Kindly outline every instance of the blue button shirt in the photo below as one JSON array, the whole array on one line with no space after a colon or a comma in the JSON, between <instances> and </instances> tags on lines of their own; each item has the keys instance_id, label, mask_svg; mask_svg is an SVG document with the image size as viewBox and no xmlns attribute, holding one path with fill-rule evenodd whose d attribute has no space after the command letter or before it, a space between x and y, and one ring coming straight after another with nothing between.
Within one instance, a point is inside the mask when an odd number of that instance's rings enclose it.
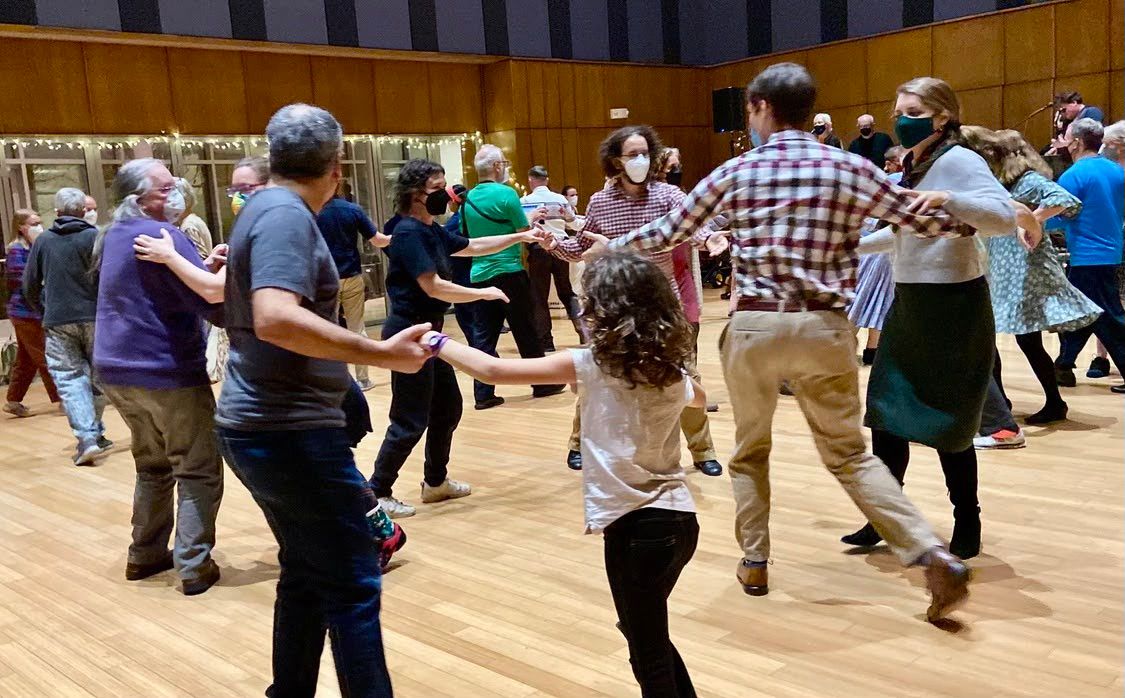
<instances>
[{"instance_id":1,"label":"blue button shirt","mask_svg":"<svg viewBox=\"0 0 1125 698\"><path fill-rule=\"evenodd\" d=\"M377 232L371 221L359 206L336 196L323 208L317 218L318 227L327 244L341 279L356 276L362 272L357 236L361 236L366 240L371 239Z\"/></svg>"}]
</instances>

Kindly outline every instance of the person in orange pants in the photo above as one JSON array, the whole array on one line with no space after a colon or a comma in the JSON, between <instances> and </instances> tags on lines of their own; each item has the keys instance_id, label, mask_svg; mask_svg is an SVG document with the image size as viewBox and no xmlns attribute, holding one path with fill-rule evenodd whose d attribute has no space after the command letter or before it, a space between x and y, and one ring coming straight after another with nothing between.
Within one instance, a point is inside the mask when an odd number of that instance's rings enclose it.
<instances>
[{"instance_id":1,"label":"person in orange pants","mask_svg":"<svg viewBox=\"0 0 1125 698\"><path fill-rule=\"evenodd\" d=\"M51 402L58 403L59 399L55 385L47 369L45 354L45 335L41 323L42 317L25 302L22 292L22 280L31 245L43 230L39 214L30 209L20 209L15 212L12 226L17 235L8 248L6 260L6 277L9 293L7 310L18 345L17 355L12 371L3 411L18 417L30 416L30 411L22 402L37 372L41 377Z\"/></svg>"}]
</instances>

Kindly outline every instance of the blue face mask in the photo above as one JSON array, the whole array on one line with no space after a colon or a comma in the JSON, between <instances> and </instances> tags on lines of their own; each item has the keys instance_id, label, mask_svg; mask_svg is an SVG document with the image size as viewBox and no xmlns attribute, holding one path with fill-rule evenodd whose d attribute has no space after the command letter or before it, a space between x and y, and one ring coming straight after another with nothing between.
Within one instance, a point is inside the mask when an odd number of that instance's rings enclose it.
<instances>
[{"instance_id":1,"label":"blue face mask","mask_svg":"<svg viewBox=\"0 0 1125 698\"><path fill-rule=\"evenodd\" d=\"M763 141L759 133L755 129L751 128L749 132L750 138L751 143L754 148L762 146Z\"/></svg>"}]
</instances>

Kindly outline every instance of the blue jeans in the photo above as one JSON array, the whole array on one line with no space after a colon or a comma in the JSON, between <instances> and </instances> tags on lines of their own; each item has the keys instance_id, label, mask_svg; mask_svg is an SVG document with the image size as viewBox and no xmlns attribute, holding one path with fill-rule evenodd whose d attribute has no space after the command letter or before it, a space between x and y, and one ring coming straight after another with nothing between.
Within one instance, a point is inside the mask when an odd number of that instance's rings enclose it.
<instances>
[{"instance_id":1,"label":"blue jeans","mask_svg":"<svg viewBox=\"0 0 1125 698\"><path fill-rule=\"evenodd\" d=\"M273 698L310 698L314 696L326 629L330 638L341 694L346 698L386 698L393 695L384 654L379 618L381 587L379 559L365 515L376 503L368 484L356 468L345 429L326 429L249 432L221 428L217 429L222 456L256 500L278 542L280 570L274 616L273 649L273 684L265 694Z\"/></svg>"},{"instance_id":2,"label":"blue jeans","mask_svg":"<svg viewBox=\"0 0 1125 698\"><path fill-rule=\"evenodd\" d=\"M105 432L102 417L107 401L98 388L94 380L92 365L95 326L93 322L60 325L46 328L45 354L50 374L55 383L71 428L81 447L92 445Z\"/></svg>"}]
</instances>

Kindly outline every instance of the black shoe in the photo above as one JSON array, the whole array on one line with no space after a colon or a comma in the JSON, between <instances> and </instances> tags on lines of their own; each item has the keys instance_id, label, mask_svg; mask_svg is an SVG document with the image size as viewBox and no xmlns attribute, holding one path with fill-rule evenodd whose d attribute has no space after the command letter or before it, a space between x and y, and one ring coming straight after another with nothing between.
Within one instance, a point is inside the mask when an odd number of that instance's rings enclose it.
<instances>
[{"instance_id":1,"label":"black shoe","mask_svg":"<svg viewBox=\"0 0 1125 698\"><path fill-rule=\"evenodd\" d=\"M550 344L545 344L542 350L546 353L553 353L557 351L556 346L552 343Z\"/></svg>"},{"instance_id":2,"label":"black shoe","mask_svg":"<svg viewBox=\"0 0 1125 698\"><path fill-rule=\"evenodd\" d=\"M104 435L98 437L96 442L97 446L103 450L109 450L114 446L114 442L104 437Z\"/></svg>"},{"instance_id":3,"label":"black shoe","mask_svg":"<svg viewBox=\"0 0 1125 698\"><path fill-rule=\"evenodd\" d=\"M1060 387L1076 387L1076 378L1073 369L1056 367L1055 366L1055 371L1057 382Z\"/></svg>"},{"instance_id":4,"label":"black shoe","mask_svg":"<svg viewBox=\"0 0 1125 698\"><path fill-rule=\"evenodd\" d=\"M565 384L555 385L541 386L533 389L533 398L543 398L561 394L566 391L567 387Z\"/></svg>"},{"instance_id":5,"label":"black shoe","mask_svg":"<svg viewBox=\"0 0 1125 698\"><path fill-rule=\"evenodd\" d=\"M1048 404L1039 411L1029 416L1025 419L1025 423L1029 425L1043 425L1066 420L1068 413L1068 405L1064 402L1056 404Z\"/></svg>"},{"instance_id":6,"label":"black shoe","mask_svg":"<svg viewBox=\"0 0 1125 698\"><path fill-rule=\"evenodd\" d=\"M569 469L576 471L582 470L583 465L581 451L569 450L566 462Z\"/></svg>"},{"instance_id":7,"label":"black shoe","mask_svg":"<svg viewBox=\"0 0 1125 698\"><path fill-rule=\"evenodd\" d=\"M704 461L695 462L693 466L705 475L714 477L722 475L723 467L717 460L712 459Z\"/></svg>"},{"instance_id":8,"label":"black shoe","mask_svg":"<svg viewBox=\"0 0 1125 698\"><path fill-rule=\"evenodd\" d=\"M872 524L868 523L866 525L854 533L843 536L840 541L845 544L854 547L872 547L880 543L883 539L875 529Z\"/></svg>"},{"instance_id":9,"label":"black shoe","mask_svg":"<svg viewBox=\"0 0 1125 698\"><path fill-rule=\"evenodd\" d=\"M720 408L717 403L710 403L706 405L705 411L708 413L715 413L719 412Z\"/></svg>"},{"instance_id":10,"label":"black shoe","mask_svg":"<svg viewBox=\"0 0 1125 698\"><path fill-rule=\"evenodd\" d=\"M779 394L785 396L793 396L794 394L792 390L788 381L783 381L779 387Z\"/></svg>"},{"instance_id":11,"label":"black shoe","mask_svg":"<svg viewBox=\"0 0 1125 698\"><path fill-rule=\"evenodd\" d=\"M867 366L872 366L874 362L877 350L878 349L864 349L862 355L861 361L862 365Z\"/></svg>"},{"instance_id":12,"label":"black shoe","mask_svg":"<svg viewBox=\"0 0 1125 698\"><path fill-rule=\"evenodd\" d=\"M504 398L498 396L494 396L485 400L475 404L475 410L487 410L504 404L505 402Z\"/></svg>"},{"instance_id":13,"label":"black shoe","mask_svg":"<svg viewBox=\"0 0 1125 698\"><path fill-rule=\"evenodd\" d=\"M1086 378L1097 379L1108 377L1110 373L1110 364L1108 358L1098 357L1094 357L1086 374Z\"/></svg>"},{"instance_id":14,"label":"black shoe","mask_svg":"<svg viewBox=\"0 0 1125 698\"><path fill-rule=\"evenodd\" d=\"M1123 385L1112 386L1110 389L1112 393L1119 394L1125 394L1125 384L1121 384Z\"/></svg>"},{"instance_id":15,"label":"black shoe","mask_svg":"<svg viewBox=\"0 0 1125 698\"><path fill-rule=\"evenodd\" d=\"M196 579L189 580L185 580L182 585L182 591L185 596L193 596L201 594L207 591L219 581L220 577L220 569L216 564L212 563L207 570Z\"/></svg>"},{"instance_id":16,"label":"black shoe","mask_svg":"<svg viewBox=\"0 0 1125 698\"><path fill-rule=\"evenodd\" d=\"M125 578L129 581L139 581L174 568L173 556L168 552L165 557L156 562L143 565L132 563L127 563L125 571Z\"/></svg>"},{"instance_id":17,"label":"black shoe","mask_svg":"<svg viewBox=\"0 0 1125 698\"><path fill-rule=\"evenodd\" d=\"M981 547L981 523L978 510L959 515L955 511L955 521L953 533L948 551L962 560L967 560L979 555Z\"/></svg>"}]
</instances>

